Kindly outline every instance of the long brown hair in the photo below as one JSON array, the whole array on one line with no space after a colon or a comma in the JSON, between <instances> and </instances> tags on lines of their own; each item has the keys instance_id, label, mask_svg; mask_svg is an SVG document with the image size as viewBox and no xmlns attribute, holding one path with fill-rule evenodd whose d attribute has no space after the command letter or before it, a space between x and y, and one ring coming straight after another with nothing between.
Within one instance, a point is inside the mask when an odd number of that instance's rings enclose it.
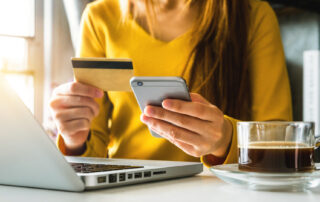
<instances>
[{"instance_id":1,"label":"long brown hair","mask_svg":"<svg viewBox=\"0 0 320 202\"><path fill-rule=\"evenodd\" d=\"M247 57L247 53L249 18L248 20L249 10L249 4L248 0L220 0L210 1L200 0L201 16L200 14L197 23L199 31L195 31L194 36L198 38L197 43L191 54L194 54L194 61L189 60L192 64L190 84L191 89L197 91L221 109L225 114L239 119L246 120L250 119L251 96ZM195 81L202 81L200 83Z\"/></svg>"},{"instance_id":2,"label":"long brown hair","mask_svg":"<svg viewBox=\"0 0 320 202\"><path fill-rule=\"evenodd\" d=\"M195 22L193 30L193 40L195 40L196 44L191 52L186 66L192 65L189 84L191 91L199 93L222 110L225 114L239 119L246 120L250 119L251 95L247 57L247 53L249 18L249 0L186 0L186 5L191 6L194 4L198 4L200 10L199 15ZM153 9L147 9L147 17L150 18ZM154 1L144 0L147 7ZM148 23L152 34L151 20L149 18Z\"/></svg>"}]
</instances>

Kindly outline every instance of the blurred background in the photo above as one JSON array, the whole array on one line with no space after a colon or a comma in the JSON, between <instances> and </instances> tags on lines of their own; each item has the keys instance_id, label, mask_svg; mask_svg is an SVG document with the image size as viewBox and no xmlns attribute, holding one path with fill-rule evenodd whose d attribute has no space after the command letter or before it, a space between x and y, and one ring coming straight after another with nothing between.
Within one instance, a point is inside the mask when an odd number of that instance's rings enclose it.
<instances>
[{"instance_id":1,"label":"blurred background","mask_svg":"<svg viewBox=\"0 0 320 202\"><path fill-rule=\"evenodd\" d=\"M89 0L0 0L0 72L5 74L11 85L38 120L42 123L54 139L56 131L48 110L48 104L53 88L58 85L73 80L70 58L76 55L76 51L78 44L79 29L81 14ZM269 1L277 13L281 29L281 32L285 50L293 97L294 115L294 120L303 120L303 94L302 90L303 52L306 50L320 50L320 0L271 0Z\"/></svg>"}]
</instances>

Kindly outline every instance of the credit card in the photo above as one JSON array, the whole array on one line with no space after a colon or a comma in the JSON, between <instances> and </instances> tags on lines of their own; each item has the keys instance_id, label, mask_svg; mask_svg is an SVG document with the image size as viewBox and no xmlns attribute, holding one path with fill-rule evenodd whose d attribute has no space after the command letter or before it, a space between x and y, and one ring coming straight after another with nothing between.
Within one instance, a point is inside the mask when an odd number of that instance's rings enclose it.
<instances>
[{"instance_id":1,"label":"credit card","mask_svg":"<svg viewBox=\"0 0 320 202\"><path fill-rule=\"evenodd\" d=\"M124 59L94 58L72 58L72 62L74 75L76 81L96 87L101 89L105 91L131 91L130 82L131 77L133 77L133 67L131 59Z\"/></svg>"}]
</instances>

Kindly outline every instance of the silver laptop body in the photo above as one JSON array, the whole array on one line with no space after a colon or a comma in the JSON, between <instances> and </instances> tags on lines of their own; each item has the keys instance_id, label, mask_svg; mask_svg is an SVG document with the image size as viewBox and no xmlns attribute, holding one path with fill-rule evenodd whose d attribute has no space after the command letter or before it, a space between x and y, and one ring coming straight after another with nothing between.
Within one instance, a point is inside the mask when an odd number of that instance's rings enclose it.
<instances>
[{"instance_id":1,"label":"silver laptop body","mask_svg":"<svg viewBox=\"0 0 320 202\"><path fill-rule=\"evenodd\" d=\"M7 185L31 187L71 191L82 191L86 189L94 189L132 184L180 177L191 176L202 172L203 168L202 164L198 162L185 162L163 161L95 158L65 157L59 152L54 143L48 136L40 125L34 118L32 114L9 86L5 80L4 76L0 74L0 184ZM108 171L103 171L106 167Z\"/></svg>"}]
</instances>

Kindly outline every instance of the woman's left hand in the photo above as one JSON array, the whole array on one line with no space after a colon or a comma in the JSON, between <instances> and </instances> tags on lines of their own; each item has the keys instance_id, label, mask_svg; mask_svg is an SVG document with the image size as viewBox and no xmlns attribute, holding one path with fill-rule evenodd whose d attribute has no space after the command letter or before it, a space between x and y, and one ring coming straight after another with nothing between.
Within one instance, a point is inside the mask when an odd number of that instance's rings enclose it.
<instances>
[{"instance_id":1,"label":"woman's left hand","mask_svg":"<svg viewBox=\"0 0 320 202\"><path fill-rule=\"evenodd\" d=\"M231 141L232 133L232 126L230 122L224 118L224 113L215 106L210 103L200 95L195 93L190 94L192 102L185 101L174 99L167 99L162 102L162 107L150 106L150 105L145 108L144 112L141 116L141 121L150 127L154 131L165 138L188 154L193 156L198 157L208 154L212 154L218 157L225 157L228 148Z\"/></svg>"}]
</instances>

